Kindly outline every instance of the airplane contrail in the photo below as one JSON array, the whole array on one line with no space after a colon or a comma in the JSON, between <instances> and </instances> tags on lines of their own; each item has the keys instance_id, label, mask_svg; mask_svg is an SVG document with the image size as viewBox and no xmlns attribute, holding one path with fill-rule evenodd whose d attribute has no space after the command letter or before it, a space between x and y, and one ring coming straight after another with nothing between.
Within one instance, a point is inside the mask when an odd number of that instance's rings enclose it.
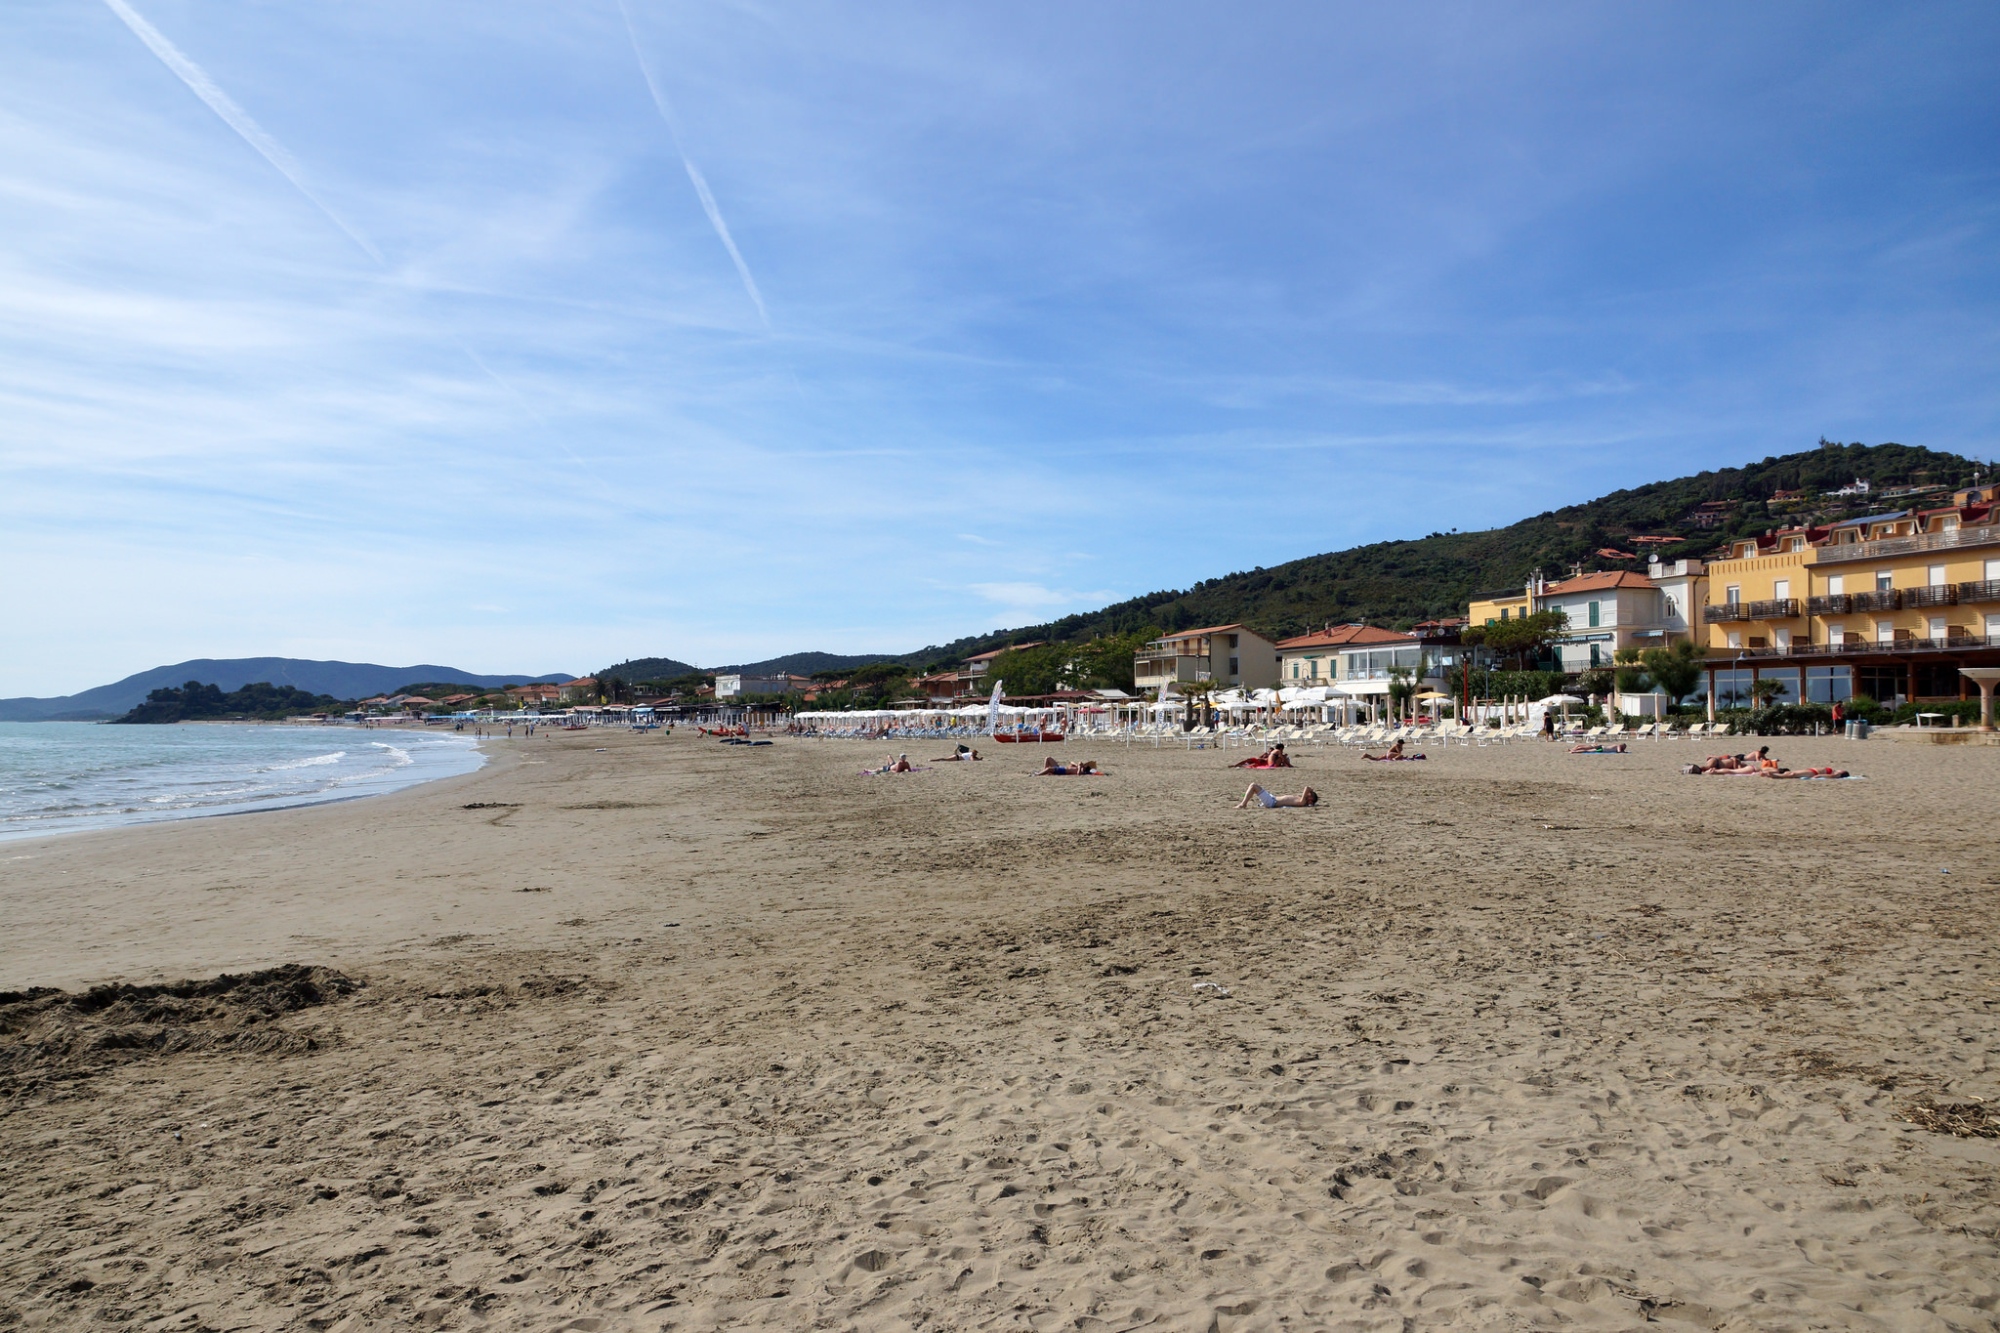
<instances>
[{"instance_id":1,"label":"airplane contrail","mask_svg":"<svg viewBox=\"0 0 2000 1333\"><path fill-rule=\"evenodd\" d=\"M685 149L677 116L655 77L640 47L627 0L617 0L634 55L657 110L669 130L673 143L711 225L733 261L745 289L767 330L771 327L767 309L748 265L734 241L707 182Z\"/></svg>"},{"instance_id":2,"label":"airplane contrail","mask_svg":"<svg viewBox=\"0 0 2000 1333\"><path fill-rule=\"evenodd\" d=\"M216 114L290 182L316 208L386 273L394 271L380 251L362 234L342 218L313 191L293 157L199 67L124 0L104 1L135 35ZM514 400L517 406L544 429L548 424L513 383L488 364L465 339L455 334L447 335L472 362ZM559 435L556 444L603 488L606 483Z\"/></svg>"},{"instance_id":3,"label":"airplane contrail","mask_svg":"<svg viewBox=\"0 0 2000 1333\"><path fill-rule=\"evenodd\" d=\"M204 70L184 54L124 0L104 0L108 7L181 81L248 144L282 174L311 203L379 266L388 267L384 257L366 237L350 225L317 195L290 154L247 113L213 82Z\"/></svg>"}]
</instances>

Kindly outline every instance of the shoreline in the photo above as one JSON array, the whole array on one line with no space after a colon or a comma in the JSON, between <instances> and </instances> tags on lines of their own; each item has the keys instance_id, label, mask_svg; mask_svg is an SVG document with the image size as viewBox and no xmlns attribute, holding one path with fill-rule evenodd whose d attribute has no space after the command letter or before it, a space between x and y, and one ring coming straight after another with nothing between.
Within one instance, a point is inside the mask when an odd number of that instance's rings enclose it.
<instances>
[{"instance_id":1,"label":"shoreline","mask_svg":"<svg viewBox=\"0 0 2000 1333\"><path fill-rule=\"evenodd\" d=\"M418 775L399 781L395 769L379 775L361 775L369 789L350 791L334 785L316 791L265 797L209 807L153 810L135 809L102 814L50 818L75 820L62 828L0 828L0 849L45 839L70 838L87 834L139 829L194 820L269 813L389 796L442 781L479 772L491 759L482 742L492 737L457 735L466 744L452 748L470 753L476 759L470 768L442 773L436 776ZM283 723L218 721L221 726L285 727ZM333 726L291 726L286 734L295 735L315 730L337 731ZM157 726L207 726L219 723L201 720ZM106 725L101 723L71 723L62 725ZM400 729L382 728L366 730L388 732ZM412 760L411 768L419 767L422 761Z\"/></svg>"}]
</instances>

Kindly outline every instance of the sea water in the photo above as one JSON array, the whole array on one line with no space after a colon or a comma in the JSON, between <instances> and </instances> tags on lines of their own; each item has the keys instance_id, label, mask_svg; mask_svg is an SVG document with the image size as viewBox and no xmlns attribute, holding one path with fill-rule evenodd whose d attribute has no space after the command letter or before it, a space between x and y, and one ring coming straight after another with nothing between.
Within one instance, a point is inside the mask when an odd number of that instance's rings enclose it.
<instances>
[{"instance_id":1,"label":"sea water","mask_svg":"<svg viewBox=\"0 0 2000 1333\"><path fill-rule=\"evenodd\" d=\"M0 724L0 840L172 819L272 809L377 794L477 769L484 760L470 736L344 726L203 724L134 725L50 722Z\"/></svg>"}]
</instances>

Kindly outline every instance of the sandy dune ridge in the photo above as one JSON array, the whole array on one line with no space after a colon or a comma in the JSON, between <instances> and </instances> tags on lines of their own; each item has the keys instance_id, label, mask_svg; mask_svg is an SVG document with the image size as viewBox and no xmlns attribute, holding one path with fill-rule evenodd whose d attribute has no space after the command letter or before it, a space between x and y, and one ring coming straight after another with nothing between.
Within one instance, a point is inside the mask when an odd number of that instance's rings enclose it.
<instances>
[{"instance_id":1,"label":"sandy dune ridge","mask_svg":"<svg viewBox=\"0 0 2000 1333\"><path fill-rule=\"evenodd\" d=\"M1924 1105L1958 1107L1966 1130L1998 1099L1992 812L2000 750L1787 740L1785 758L1853 763L1869 781L1829 785L1686 779L1671 771L1696 747L1650 743L1631 756L1571 757L1538 745L1453 750L1401 767L1309 750L1299 773L1329 798L1320 810L1235 811L1234 754L1072 745L1113 770L1104 780L1029 779L1034 756L863 778L880 750L842 741L731 748L698 739L595 735L497 744L488 770L377 801L26 843L0 849L0 988L64 987L0 1004L0 1327L343 1328L1344 1329L1590 1327L1993 1329L2000 1304L2000 1142L1928 1129ZM238 986L144 988L302 964Z\"/></svg>"}]
</instances>

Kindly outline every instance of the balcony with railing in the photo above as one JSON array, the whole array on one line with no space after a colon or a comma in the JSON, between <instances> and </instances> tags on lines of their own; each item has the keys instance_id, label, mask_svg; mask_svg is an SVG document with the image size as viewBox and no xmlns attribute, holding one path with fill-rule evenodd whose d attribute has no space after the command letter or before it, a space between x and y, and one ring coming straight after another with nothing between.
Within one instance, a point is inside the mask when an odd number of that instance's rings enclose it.
<instances>
[{"instance_id":1,"label":"balcony with railing","mask_svg":"<svg viewBox=\"0 0 2000 1333\"><path fill-rule=\"evenodd\" d=\"M2000 580L1966 581L1957 585L1958 601L1962 603L1971 603L2000 601Z\"/></svg>"},{"instance_id":2,"label":"balcony with railing","mask_svg":"<svg viewBox=\"0 0 2000 1333\"><path fill-rule=\"evenodd\" d=\"M1902 604L1902 593L1891 588L1852 594L1852 610L1856 612L1871 612L1892 611L1900 609Z\"/></svg>"},{"instance_id":3,"label":"balcony with railing","mask_svg":"<svg viewBox=\"0 0 2000 1333\"><path fill-rule=\"evenodd\" d=\"M1927 586L1903 590L1903 604L1906 609L1913 609L1955 605L1957 589L1953 584L1935 584Z\"/></svg>"},{"instance_id":4,"label":"balcony with railing","mask_svg":"<svg viewBox=\"0 0 2000 1333\"><path fill-rule=\"evenodd\" d=\"M1962 527L1944 532L1913 534L1908 536L1826 545L1816 548L1814 561L1816 565L1877 560L1889 557L1986 545L2000 545L2000 525L1989 524L1976 527Z\"/></svg>"},{"instance_id":5,"label":"balcony with railing","mask_svg":"<svg viewBox=\"0 0 2000 1333\"><path fill-rule=\"evenodd\" d=\"M1210 658L1175 652L1151 653L1142 650L1134 659L1134 679L1142 684L1156 684L1162 681L1207 681L1210 677Z\"/></svg>"},{"instance_id":6,"label":"balcony with railing","mask_svg":"<svg viewBox=\"0 0 2000 1333\"><path fill-rule=\"evenodd\" d=\"M1767 599L1748 603L1748 617L1753 620L1779 620L1797 618L1801 613L1801 602L1794 598Z\"/></svg>"},{"instance_id":7,"label":"balcony with railing","mask_svg":"<svg viewBox=\"0 0 2000 1333\"><path fill-rule=\"evenodd\" d=\"M1862 639L1860 635L1848 635L1841 644L1797 642L1784 646L1766 646L1724 650L1711 655L1711 664L1719 665L1738 658L1745 659L1844 657L1877 656L2000 648L2000 635L1967 634L1950 634L1942 639L1906 637L1889 642Z\"/></svg>"},{"instance_id":8,"label":"balcony with railing","mask_svg":"<svg viewBox=\"0 0 2000 1333\"><path fill-rule=\"evenodd\" d=\"M1807 614L1818 616L1847 614L1853 609L1851 596L1846 594L1829 594L1810 597L1807 601Z\"/></svg>"},{"instance_id":9,"label":"balcony with railing","mask_svg":"<svg viewBox=\"0 0 2000 1333\"><path fill-rule=\"evenodd\" d=\"M1751 619L1747 606L1739 602L1728 602L1723 604L1713 604L1705 606L1703 610L1703 619L1709 623L1725 623L1745 621Z\"/></svg>"}]
</instances>

